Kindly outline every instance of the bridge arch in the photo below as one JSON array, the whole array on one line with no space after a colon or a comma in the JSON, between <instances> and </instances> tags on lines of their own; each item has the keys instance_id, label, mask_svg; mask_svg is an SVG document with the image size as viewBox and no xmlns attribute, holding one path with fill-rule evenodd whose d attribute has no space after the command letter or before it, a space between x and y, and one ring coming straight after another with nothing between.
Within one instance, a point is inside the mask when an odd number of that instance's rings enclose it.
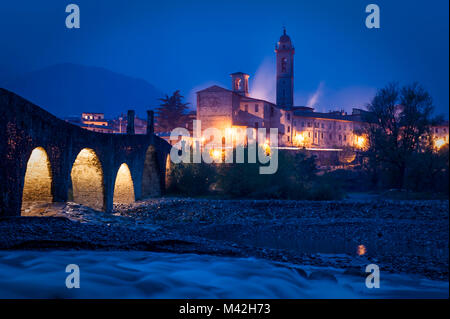
<instances>
[{"instance_id":1,"label":"bridge arch","mask_svg":"<svg viewBox=\"0 0 450 319\"><path fill-rule=\"evenodd\" d=\"M35 147L32 151L27 162L27 165L24 180L22 195L22 212L34 203L49 203L53 201L52 188L52 182L51 165L47 153L43 147Z\"/></svg>"},{"instance_id":2,"label":"bridge arch","mask_svg":"<svg viewBox=\"0 0 450 319\"><path fill-rule=\"evenodd\" d=\"M172 181L172 175L171 177L172 171L172 164L170 156L170 154L168 154L166 158L165 175L165 188L166 190L170 189Z\"/></svg>"},{"instance_id":3,"label":"bridge arch","mask_svg":"<svg viewBox=\"0 0 450 319\"><path fill-rule=\"evenodd\" d=\"M127 164L123 163L119 168L117 172L114 187L113 204L125 204L134 203L135 199L134 185L130 170Z\"/></svg>"},{"instance_id":4,"label":"bridge arch","mask_svg":"<svg viewBox=\"0 0 450 319\"><path fill-rule=\"evenodd\" d=\"M147 149L145 156L144 166L143 170L142 181L142 198L156 197L161 195L161 187L160 174L156 150L154 146L150 145Z\"/></svg>"},{"instance_id":5,"label":"bridge arch","mask_svg":"<svg viewBox=\"0 0 450 319\"><path fill-rule=\"evenodd\" d=\"M104 177L102 165L97 155L93 149L87 148L83 148L78 154L74 162L71 170L72 194L69 194L69 198L71 197L74 202L90 207L96 210L105 210L105 200Z\"/></svg>"}]
</instances>

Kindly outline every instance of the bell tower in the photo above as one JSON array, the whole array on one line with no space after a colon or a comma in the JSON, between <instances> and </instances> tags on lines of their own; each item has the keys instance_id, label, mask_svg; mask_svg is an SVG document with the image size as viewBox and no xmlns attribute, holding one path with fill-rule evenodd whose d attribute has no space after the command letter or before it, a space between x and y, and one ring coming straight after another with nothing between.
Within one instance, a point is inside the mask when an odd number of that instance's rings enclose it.
<instances>
[{"instance_id":1,"label":"bell tower","mask_svg":"<svg viewBox=\"0 0 450 319\"><path fill-rule=\"evenodd\" d=\"M248 96L249 94L248 82L249 76L248 74L240 72L236 72L231 74L232 82L232 91L244 96Z\"/></svg>"},{"instance_id":2,"label":"bell tower","mask_svg":"<svg viewBox=\"0 0 450 319\"><path fill-rule=\"evenodd\" d=\"M284 27L283 33L275 47L276 57L277 70L276 87L276 104L281 107L292 107L294 103L294 93L293 89L294 75L293 71L294 57L295 50L292 44L290 37L286 34L286 30Z\"/></svg>"}]
</instances>

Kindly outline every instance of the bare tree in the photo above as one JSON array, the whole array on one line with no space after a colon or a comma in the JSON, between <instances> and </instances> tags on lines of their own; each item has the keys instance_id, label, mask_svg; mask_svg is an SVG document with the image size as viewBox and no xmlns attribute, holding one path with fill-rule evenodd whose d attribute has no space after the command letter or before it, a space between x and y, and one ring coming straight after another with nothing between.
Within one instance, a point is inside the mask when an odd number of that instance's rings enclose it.
<instances>
[{"instance_id":1,"label":"bare tree","mask_svg":"<svg viewBox=\"0 0 450 319\"><path fill-rule=\"evenodd\" d=\"M431 96L423 87L416 83L399 88L398 83L391 83L379 90L368 107L370 114L369 138L369 163L376 172L384 171L390 179L389 184L398 188L404 188L405 174L412 155L418 152L424 151L432 147L430 133L431 117L433 109L433 104Z\"/></svg>"}]
</instances>

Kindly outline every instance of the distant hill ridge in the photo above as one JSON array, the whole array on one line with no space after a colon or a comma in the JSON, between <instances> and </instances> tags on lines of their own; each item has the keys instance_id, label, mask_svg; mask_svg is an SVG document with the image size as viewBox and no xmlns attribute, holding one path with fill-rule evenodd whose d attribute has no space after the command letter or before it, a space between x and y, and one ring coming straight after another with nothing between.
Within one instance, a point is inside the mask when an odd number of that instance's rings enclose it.
<instances>
[{"instance_id":1,"label":"distant hill ridge","mask_svg":"<svg viewBox=\"0 0 450 319\"><path fill-rule=\"evenodd\" d=\"M145 80L127 76L102 68L65 63L51 66L35 71L24 74L16 78L0 83L0 86L17 94L59 117L80 116L82 112L92 112L105 113L105 117L114 117L131 109L136 110L136 114L141 117L145 117L145 110L154 109L160 104L157 99L163 97L163 93Z\"/></svg>"}]
</instances>

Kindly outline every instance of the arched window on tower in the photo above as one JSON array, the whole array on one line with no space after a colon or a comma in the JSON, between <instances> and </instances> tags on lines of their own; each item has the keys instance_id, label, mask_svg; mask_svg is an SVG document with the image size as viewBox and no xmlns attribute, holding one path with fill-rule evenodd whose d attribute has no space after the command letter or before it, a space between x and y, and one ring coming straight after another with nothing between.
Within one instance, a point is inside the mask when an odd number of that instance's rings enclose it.
<instances>
[{"instance_id":1,"label":"arched window on tower","mask_svg":"<svg viewBox=\"0 0 450 319\"><path fill-rule=\"evenodd\" d=\"M241 78L240 80L239 78L235 80L235 89L237 90L241 90L242 88L242 83Z\"/></svg>"},{"instance_id":2,"label":"arched window on tower","mask_svg":"<svg viewBox=\"0 0 450 319\"><path fill-rule=\"evenodd\" d=\"M286 72L287 70L287 58L283 58L281 64L281 66L282 72Z\"/></svg>"}]
</instances>

